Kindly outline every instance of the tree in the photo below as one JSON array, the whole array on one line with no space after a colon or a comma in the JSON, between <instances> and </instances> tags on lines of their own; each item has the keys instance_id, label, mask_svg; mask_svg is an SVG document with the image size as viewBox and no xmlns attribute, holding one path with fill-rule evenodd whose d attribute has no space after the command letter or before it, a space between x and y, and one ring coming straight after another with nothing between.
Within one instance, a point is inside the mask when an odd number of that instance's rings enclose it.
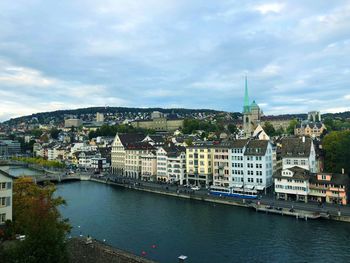
<instances>
[{"instance_id":1,"label":"tree","mask_svg":"<svg viewBox=\"0 0 350 263\"><path fill-rule=\"evenodd\" d=\"M292 135L294 134L294 130L297 124L298 124L298 120L296 119L294 119L290 121L286 131L287 131L288 134Z\"/></svg>"},{"instance_id":2,"label":"tree","mask_svg":"<svg viewBox=\"0 0 350 263\"><path fill-rule=\"evenodd\" d=\"M228 125L227 128L229 132L233 134L237 133L237 129L236 125L235 125L231 123L231 124Z\"/></svg>"},{"instance_id":3,"label":"tree","mask_svg":"<svg viewBox=\"0 0 350 263\"><path fill-rule=\"evenodd\" d=\"M350 146L350 131L332 131L325 136L323 140L323 148L325 152L325 171L329 172L340 173L344 167L346 173L350 173L350 150L349 152Z\"/></svg>"},{"instance_id":4,"label":"tree","mask_svg":"<svg viewBox=\"0 0 350 263\"><path fill-rule=\"evenodd\" d=\"M40 263L49 262L67 262L66 244L65 240L66 234L71 230L67 220L61 217L58 207L65 204L65 200L54 195L56 189L53 184L49 184L43 187L36 185L31 178L25 177L17 179L14 183L13 192L13 224L15 233L20 233L26 236L25 240L19 243L14 247L5 252L5 262L25 262L32 263L36 262Z\"/></svg>"},{"instance_id":5,"label":"tree","mask_svg":"<svg viewBox=\"0 0 350 263\"><path fill-rule=\"evenodd\" d=\"M60 132L61 131L56 128L52 128L54 129L51 129L50 134L51 138L54 139L58 139L59 134Z\"/></svg>"},{"instance_id":6,"label":"tree","mask_svg":"<svg viewBox=\"0 0 350 263\"><path fill-rule=\"evenodd\" d=\"M273 125L269 122L265 122L265 123L263 128L267 135L269 136L273 136L275 135L276 131Z\"/></svg>"}]
</instances>

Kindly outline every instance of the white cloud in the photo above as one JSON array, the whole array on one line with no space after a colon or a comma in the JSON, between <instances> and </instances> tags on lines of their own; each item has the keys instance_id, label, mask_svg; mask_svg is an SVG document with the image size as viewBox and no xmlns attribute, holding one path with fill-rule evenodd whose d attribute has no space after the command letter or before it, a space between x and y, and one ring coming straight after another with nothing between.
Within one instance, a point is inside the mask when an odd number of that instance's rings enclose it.
<instances>
[{"instance_id":1,"label":"white cloud","mask_svg":"<svg viewBox=\"0 0 350 263\"><path fill-rule=\"evenodd\" d=\"M259 12L264 15L265 15L269 13L279 13L283 10L285 5L282 3L265 3L267 4L263 4L255 6L253 9Z\"/></svg>"}]
</instances>

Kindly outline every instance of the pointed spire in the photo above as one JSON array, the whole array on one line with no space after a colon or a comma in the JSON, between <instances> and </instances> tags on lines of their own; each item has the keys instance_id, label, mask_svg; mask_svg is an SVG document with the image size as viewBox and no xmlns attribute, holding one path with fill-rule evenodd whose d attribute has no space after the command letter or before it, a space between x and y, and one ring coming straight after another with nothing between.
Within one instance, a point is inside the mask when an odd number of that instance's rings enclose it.
<instances>
[{"instance_id":1,"label":"pointed spire","mask_svg":"<svg viewBox=\"0 0 350 263\"><path fill-rule=\"evenodd\" d=\"M247 80L247 76L245 76L245 89L244 104L243 112L246 113L244 112L248 112L250 111L249 102L248 89Z\"/></svg>"}]
</instances>

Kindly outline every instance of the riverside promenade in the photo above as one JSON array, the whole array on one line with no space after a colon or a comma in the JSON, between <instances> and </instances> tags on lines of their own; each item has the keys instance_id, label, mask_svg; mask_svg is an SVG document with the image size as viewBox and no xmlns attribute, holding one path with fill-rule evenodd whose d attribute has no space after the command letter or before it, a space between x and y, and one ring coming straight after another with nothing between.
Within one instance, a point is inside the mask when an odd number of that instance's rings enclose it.
<instances>
[{"instance_id":1,"label":"riverside promenade","mask_svg":"<svg viewBox=\"0 0 350 263\"><path fill-rule=\"evenodd\" d=\"M330 204L325 204L320 206L316 203L311 202L309 203L296 202L281 200L276 200L273 196L263 195L259 200L246 200L241 198L225 197L214 196L210 195L207 189L202 189L195 191L187 187L167 184L161 184L153 182L148 182L110 175L102 177L95 176L91 176L90 181L93 181L127 188L135 190L148 192L175 197L209 202L243 207L253 209L258 212L287 216L292 216L298 219L308 220L311 219L321 219L341 221L350 223L350 207Z\"/></svg>"}]
</instances>

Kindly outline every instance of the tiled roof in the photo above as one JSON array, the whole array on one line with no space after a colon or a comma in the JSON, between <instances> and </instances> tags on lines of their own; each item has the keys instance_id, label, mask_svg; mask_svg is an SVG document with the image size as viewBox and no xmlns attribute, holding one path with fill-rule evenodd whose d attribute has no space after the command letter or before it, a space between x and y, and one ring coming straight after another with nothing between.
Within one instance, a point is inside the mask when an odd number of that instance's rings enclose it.
<instances>
[{"instance_id":1,"label":"tiled roof","mask_svg":"<svg viewBox=\"0 0 350 263\"><path fill-rule=\"evenodd\" d=\"M269 141L265 140L250 140L247 145L244 154L246 156L264 156L266 153Z\"/></svg>"},{"instance_id":2,"label":"tiled roof","mask_svg":"<svg viewBox=\"0 0 350 263\"><path fill-rule=\"evenodd\" d=\"M303 138L290 137L288 138L283 138L281 144L282 144L282 148L281 155L283 157L298 157L296 158L309 157L310 155L311 147L312 143L312 139L308 137L304 137L304 141L303 143Z\"/></svg>"},{"instance_id":3,"label":"tiled roof","mask_svg":"<svg viewBox=\"0 0 350 263\"><path fill-rule=\"evenodd\" d=\"M274 176L274 178L291 178L299 180L309 180L310 176L310 172L307 170L297 166L296 166L286 169L289 170L293 172L293 176L291 177L286 176L282 176L282 171L278 171Z\"/></svg>"},{"instance_id":4,"label":"tiled roof","mask_svg":"<svg viewBox=\"0 0 350 263\"><path fill-rule=\"evenodd\" d=\"M331 175L331 179L330 181L324 180L318 180L317 178L317 174L313 174L310 178L310 183L314 183L313 184L317 183L328 184L332 184L336 186L340 186L343 185L348 186L350 182L349 176L346 174L327 173L320 173L318 174L325 175Z\"/></svg>"},{"instance_id":5,"label":"tiled roof","mask_svg":"<svg viewBox=\"0 0 350 263\"><path fill-rule=\"evenodd\" d=\"M121 142L124 146L127 146L128 144L142 141L145 137L144 134L138 133L126 133L124 134L118 134L119 137Z\"/></svg>"}]
</instances>

